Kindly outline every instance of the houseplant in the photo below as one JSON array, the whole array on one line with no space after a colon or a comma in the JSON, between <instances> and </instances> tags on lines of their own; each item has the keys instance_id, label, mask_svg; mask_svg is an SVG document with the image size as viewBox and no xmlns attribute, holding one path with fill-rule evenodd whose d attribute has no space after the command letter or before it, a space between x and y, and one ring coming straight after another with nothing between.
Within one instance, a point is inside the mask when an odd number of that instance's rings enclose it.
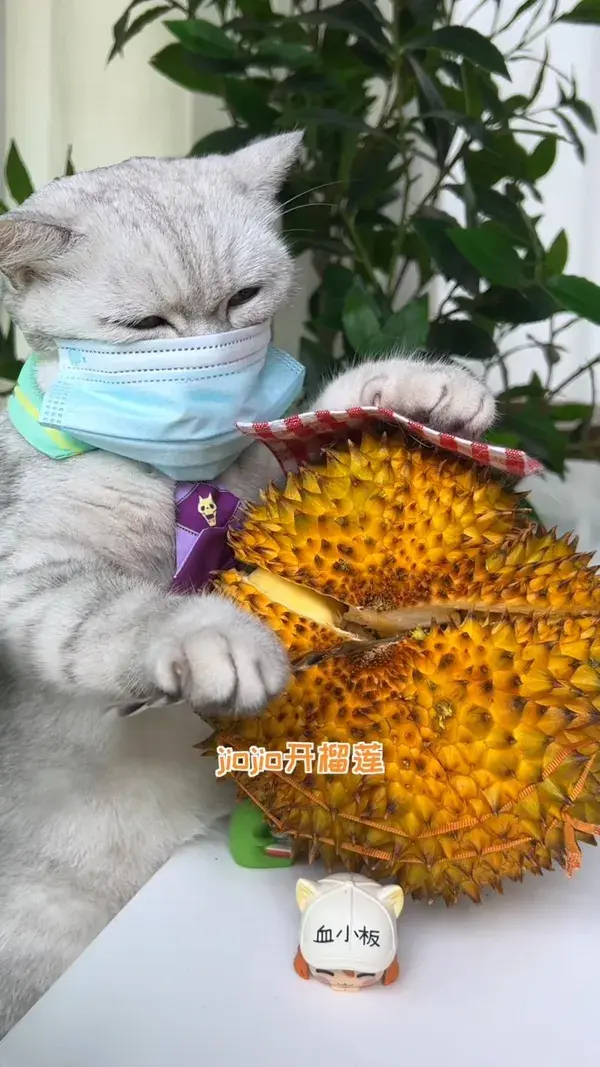
<instances>
[{"instance_id":1,"label":"houseplant","mask_svg":"<svg viewBox=\"0 0 600 1067\"><path fill-rule=\"evenodd\" d=\"M600 23L600 0L583 0L568 14L559 16L555 0L525 0L517 10L505 0L482 0L473 7L462 0L394 0L386 11L372 0L346 0L324 7L319 0L293 0L289 15L282 15L269 0L132 1L114 27L111 61L151 22L161 19L173 39L150 60L156 71L192 92L209 94L223 101L223 125L190 148L193 155L233 150L258 136L301 126L307 131L301 162L282 192L285 231L296 254L309 252L318 277L300 347L311 389L336 363L374 355L391 346L469 357L502 370L501 421L490 436L496 441L522 447L561 474L568 457L600 457L600 447L592 423L593 404L562 403L560 364L565 333L580 316L600 323L600 288L566 272L569 239L562 229L546 247L538 235L542 199L539 183L554 165L558 142L567 140L583 161L585 130L595 132L593 111L579 96L575 78L554 68L548 45L536 51L556 22ZM546 373L516 387L510 385L510 361L533 344L544 354ZM525 62L532 78L527 94L515 94L509 75ZM431 282L440 277L446 284L442 297L431 297ZM484 33L469 24L491 13ZM591 363L577 373L592 374Z\"/></svg>"}]
</instances>

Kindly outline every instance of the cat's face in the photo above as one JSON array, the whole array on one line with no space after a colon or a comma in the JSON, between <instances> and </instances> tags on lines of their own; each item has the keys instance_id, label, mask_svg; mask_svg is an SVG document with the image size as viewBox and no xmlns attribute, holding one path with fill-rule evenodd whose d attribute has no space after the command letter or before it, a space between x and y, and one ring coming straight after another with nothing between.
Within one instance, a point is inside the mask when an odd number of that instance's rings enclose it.
<instances>
[{"instance_id":1,"label":"cat's face","mask_svg":"<svg viewBox=\"0 0 600 1067\"><path fill-rule=\"evenodd\" d=\"M228 156L170 160L138 159L56 180L38 191L22 207L0 219L0 270L8 281L8 310L35 349L51 347L54 340L64 338L122 343L163 337L194 336L256 324L272 316L288 295L293 276L292 260L279 233L279 214L276 195L300 148L302 134L288 133L259 142Z\"/></svg>"}]
</instances>

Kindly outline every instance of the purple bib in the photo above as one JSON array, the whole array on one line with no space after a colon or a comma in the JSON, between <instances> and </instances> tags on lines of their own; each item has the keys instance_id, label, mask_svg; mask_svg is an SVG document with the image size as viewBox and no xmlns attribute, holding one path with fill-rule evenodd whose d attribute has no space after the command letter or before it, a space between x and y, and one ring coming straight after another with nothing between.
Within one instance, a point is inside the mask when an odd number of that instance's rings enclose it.
<instances>
[{"instance_id":1,"label":"purple bib","mask_svg":"<svg viewBox=\"0 0 600 1067\"><path fill-rule=\"evenodd\" d=\"M228 532L242 511L242 501L233 494L211 483L178 483L175 488L176 568L172 588L178 593L193 593L202 591L215 573L236 566L233 553L227 542Z\"/></svg>"}]
</instances>

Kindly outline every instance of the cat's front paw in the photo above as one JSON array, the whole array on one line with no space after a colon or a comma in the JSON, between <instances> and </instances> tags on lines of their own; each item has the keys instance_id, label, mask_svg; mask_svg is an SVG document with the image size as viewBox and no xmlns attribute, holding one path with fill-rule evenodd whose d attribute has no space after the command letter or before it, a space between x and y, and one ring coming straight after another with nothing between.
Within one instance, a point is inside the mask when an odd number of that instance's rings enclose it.
<instances>
[{"instance_id":1,"label":"cat's front paw","mask_svg":"<svg viewBox=\"0 0 600 1067\"><path fill-rule=\"evenodd\" d=\"M284 648L268 627L221 597L207 596L192 598L172 617L164 632L151 648L150 655L154 681L160 691L177 699L184 699L201 714L208 716L249 716L261 712L286 686L290 675L289 662Z\"/></svg>"},{"instance_id":2,"label":"cat's front paw","mask_svg":"<svg viewBox=\"0 0 600 1067\"><path fill-rule=\"evenodd\" d=\"M329 385L319 400L319 406L332 408L358 405L384 407L438 430L464 435L469 438L478 438L492 425L495 415L495 400L486 385L465 369L452 363L434 362L396 358L391 358L377 362L366 363L346 373Z\"/></svg>"}]
</instances>

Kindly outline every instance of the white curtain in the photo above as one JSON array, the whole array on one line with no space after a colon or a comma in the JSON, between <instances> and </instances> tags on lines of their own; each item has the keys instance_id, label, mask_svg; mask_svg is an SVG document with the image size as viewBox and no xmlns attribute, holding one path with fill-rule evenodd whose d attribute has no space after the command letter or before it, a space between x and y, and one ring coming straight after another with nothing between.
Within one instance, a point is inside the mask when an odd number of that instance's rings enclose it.
<instances>
[{"instance_id":1,"label":"white curtain","mask_svg":"<svg viewBox=\"0 0 600 1067\"><path fill-rule=\"evenodd\" d=\"M111 28L126 6L128 0L4 0L5 98L3 132L6 147L14 137L37 187L63 172L68 145L72 145L74 164L80 170L108 164L136 155L174 156L187 154L192 144L204 134L226 124L218 99L201 98L168 81L149 66L148 59L173 38L158 24L145 28L108 67L106 61L112 43ZM298 294L277 323L277 341L284 346L296 346L305 313L305 300ZM305 266L300 279L309 275Z\"/></svg>"}]
</instances>

